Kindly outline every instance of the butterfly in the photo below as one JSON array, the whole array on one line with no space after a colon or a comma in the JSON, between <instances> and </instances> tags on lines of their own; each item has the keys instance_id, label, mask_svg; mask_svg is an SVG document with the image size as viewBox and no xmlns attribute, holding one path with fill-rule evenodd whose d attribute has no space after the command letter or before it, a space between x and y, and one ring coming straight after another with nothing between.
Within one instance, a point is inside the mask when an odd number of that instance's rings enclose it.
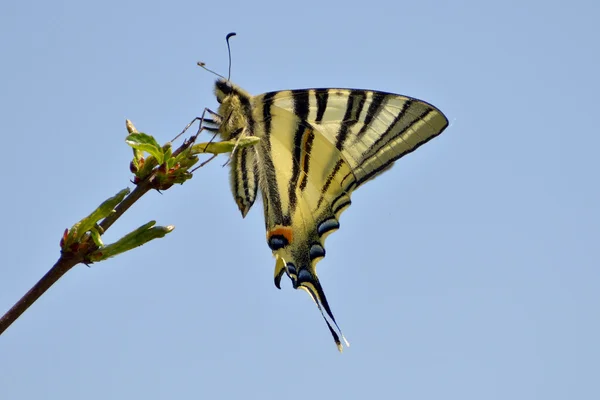
<instances>
[{"instance_id":1,"label":"butterfly","mask_svg":"<svg viewBox=\"0 0 600 400\"><path fill-rule=\"evenodd\" d=\"M260 191L263 201L267 243L276 260L274 282L277 289L284 274L290 279L294 288L305 290L317 305L339 350L343 349L340 337L349 346L337 324L317 275L316 265L326 254L324 243L327 236L339 228L339 216L351 205L351 192L391 167L395 161L442 133L448 125L448 120L441 111L424 101L396 94L370 90L325 88L276 91L253 96L223 77L215 82L215 93L219 106L218 111L205 121L207 129L219 134L223 140L234 140L248 136L260 137L260 141L253 146L234 149L230 159L231 188L236 203L244 218L248 214Z\"/></svg>"}]
</instances>

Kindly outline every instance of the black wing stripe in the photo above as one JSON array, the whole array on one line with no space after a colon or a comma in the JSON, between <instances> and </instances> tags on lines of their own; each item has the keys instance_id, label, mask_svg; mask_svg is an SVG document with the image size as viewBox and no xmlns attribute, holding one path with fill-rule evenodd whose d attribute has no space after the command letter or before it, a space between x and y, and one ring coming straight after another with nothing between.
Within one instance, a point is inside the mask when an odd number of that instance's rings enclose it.
<instances>
[{"instance_id":1,"label":"black wing stripe","mask_svg":"<svg viewBox=\"0 0 600 400\"><path fill-rule=\"evenodd\" d=\"M350 206L351 205L351 201L347 194L343 192L343 194L337 197L332 203L332 211L336 216L344 209ZM343 200L338 204L336 203L340 200Z\"/></svg>"},{"instance_id":2,"label":"black wing stripe","mask_svg":"<svg viewBox=\"0 0 600 400\"><path fill-rule=\"evenodd\" d=\"M363 125L360 130L357 134L357 140L360 140L369 129L372 123L377 117L383 108L383 101L386 97L383 93L379 92L371 92L373 93L371 101L364 120Z\"/></svg>"},{"instance_id":3,"label":"black wing stripe","mask_svg":"<svg viewBox=\"0 0 600 400\"><path fill-rule=\"evenodd\" d=\"M315 122L320 123L322 120L327 106L329 94L329 89L316 89L315 94L317 102L317 112Z\"/></svg>"},{"instance_id":4,"label":"black wing stripe","mask_svg":"<svg viewBox=\"0 0 600 400\"><path fill-rule=\"evenodd\" d=\"M308 131L303 123L308 118L309 108L309 92L306 90L295 90L290 93L292 93L292 97L294 109L294 114L298 117L299 121L294 136L294 147L292 153L293 158L292 169L292 176L290 181L288 190L289 196L289 200L290 214L293 214L297 204L297 193L296 188L300 177L301 159L303 147L302 144L305 133Z\"/></svg>"},{"instance_id":5,"label":"black wing stripe","mask_svg":"<svg viewBox=\"0 0 600 400\"><path fill-rule=\"evenodd\" d=\"M303 161L302 168L303 176L300 185L300 190L304 191L308 181L308 176L310 165L312 146L314 141L315 135L312 129L308 129L308 134L304 143Z\"/></svg>"},{"instance_id":6,"label":"black wing stripe","mask_svg":"<svg viewBox=\"0 0 600 400\"><path fill-rule=\"evenodd\" d=\"M344 117L341 122L339 131L336 140L336 148L341 151L343 149L345 141L347 140L349 131L352 126L357 123L365 103L367 95L365 91L359 90L354 90L349 94Z\"/></svg>"},{"instance_id":7,"label":"black wing stripe","mask_svg":"<svg viewBox=\"0 0 600 400\"><path fill-rule=\"evenodd\" d=\"M263 111L264 137L259 143L263 150L262 155L263 159L261 160L264 164L263 170L267 175L267 182L277 182L275 174L275 169L271 155L271 144L270 139L272 127L271 119L272 119L271 109L276 92L272 92L264 95L263 102ZM277 223L284 224L289 221L289 217L284 219L279 191L277 189L276 185L268 185L268 199L263 199L265 206L274 217Z\"/></svg>"},{"instance_id":8,"label":"black wing stripe","mask_svg":"<svg viewBox=\"0 0 600 400\"><path fill-rule=\"evenodd\" d=\"M413 99L408 99L403 105L396 116L393 121L382 135L370 145L368 149L364 152L363 157L363 161L369 158L393 138L400 135L395 135L390 139L390 133L393 132L397 125L402 122L405 122L406 118L406 113L409 108L413 103ZM411 122L405 125L409 126L418 120L418 116L415 116ZM407 114L410 116L408 118L410 119L411 114Z\"/></svg>"},{"instance_id":9,"label":"black wing stripe","mask_svg":"<svg viewBox=\"0 0 600 400\"><path fill-rule=\"evenodd\" d=\"M247 155L249 149L250 148L246 147L242 149L241 148L240 166L239 166L241 173L242 177L240 178L242 179L243 191L246 198L250 197L249 196L248 168L247 167Z\"/></svg>"},{"instance_id":10,"label":"black wing stripe","mask_svg":"<svg viewBox=\"0 0 600 400\"><path fill-rule=\"evenodd\" d=\"M246 135L253 135L254 131L255 121L254 121L250 99L245 96L239 95L238 97L241 103L243 110L245 116L247 121L247 130Z\"/></svg>"},{"instance_id":11,"label":"black wing stripe","mask_svg":"<svg viewBox=\"0 0 600 400\"><path fill-rule=\"evenodd\" d=\"M437 136L444 130L447 125L447 122L446 125L440 128L436 134L428 136L411 148L407 148L404 152L396 154L379 167L371 171L367 174L363 176L356 182L357 186L367 181L388 168L390 164L394 162L400 158L414 151L424 144ZM432 109L428 109L410 124L406 126L403 130L400 135L396 135L383 145L382 147L402 134L412 127L415 124L421 120L426 118L431 113L438 112ZM377 157L377 153L376 153L368 158ZM363 161L369 161L367 159Z\"/></svg>"},{"instance_id":12,"label":"black wing stripe","mask_svg":"<svg viewBox=\"0 0 600 400\"><path fill-rule=\"evenodd\" d=\"M342 159L338 159L332 171L329 175L326 181L321 190L321 196L318 202L317 207L318 208L320 207L322 202L325 198L325 196L333 180L340 169L344 162L344 160Z\"/></svg>"}]
</instances>

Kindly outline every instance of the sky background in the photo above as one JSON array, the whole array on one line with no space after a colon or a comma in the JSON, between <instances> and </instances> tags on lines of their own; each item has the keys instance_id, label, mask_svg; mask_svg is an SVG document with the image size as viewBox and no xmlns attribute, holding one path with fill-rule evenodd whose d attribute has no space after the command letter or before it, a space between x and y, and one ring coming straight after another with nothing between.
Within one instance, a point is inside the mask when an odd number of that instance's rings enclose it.
<instances>
[{"instance_id":1,"label":"sky background","mask_svg":"<svg viewBox=\"0 0 600 400\"><path fill-rule=\"evenodd\" d=\"M385 90L423 99L439 107L452 123L440 137L398 162L393 169L354 193L352 207L341 217L341 229L327 240L328 257L319 264L319 274L333 311L351 346L340 356L313 302L284 278L281 292L273 286L274 260L266 243L260 204L243 220L231 196L224 156L202 169L185 185L144 197L104 237L107 244L149 220L177 227L168 237L92 267L78 266L56 284L0 337L0 386L4 399L188 399L284 398L289 399L600 399L600 286L599 77L600 6L595 1L418 1L348 2L182 1L108 1L94 3L75 1L10 1L0 5L0 133L5 147L0 202L3 226L0 230L0 314L9 309L57 260L61 233L123 187L129 187L131 150L125 143L125 118L165 143L206 107L217 108L212 87L216 77L194 65L200 60L225 75L228 67L224 35L234 30L232 80L252 93L308 87L346 87Z\"/></svg>"}]
</instances>

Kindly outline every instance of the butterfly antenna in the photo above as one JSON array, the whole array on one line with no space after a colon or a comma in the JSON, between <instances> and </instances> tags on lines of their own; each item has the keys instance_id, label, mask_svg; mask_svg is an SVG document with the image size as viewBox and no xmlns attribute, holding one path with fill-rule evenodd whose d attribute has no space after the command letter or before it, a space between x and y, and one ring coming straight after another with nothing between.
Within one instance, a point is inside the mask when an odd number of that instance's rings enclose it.
<instances>
[{"instance_id":1,"label":"butterfly antenna","mask_svg":"<svg viewBox=\"0 0 600 400\"><path fill-rule=\"evenodd\" d=\"M198 66L215 75L221 78L225 79L225 77L212 70L208 68L207 68L205 63L201 61L198 61L197 64Z\"/></svg>"},{"instance_id":2,"label":"butterfly antenna","mask_svg":"<svg viewBox=\"0 0 600 400\"><path fill-rule=\"evenodd\" d=\"M232 32L226 35L226 40L228 51L229 64L228 71L228 76L227 80L229 81L230 80L231 72L231 67L232 63L231 58L231 52L229 39L234 36L236 36L236 32Z\"/></svg>"}]
</instances>

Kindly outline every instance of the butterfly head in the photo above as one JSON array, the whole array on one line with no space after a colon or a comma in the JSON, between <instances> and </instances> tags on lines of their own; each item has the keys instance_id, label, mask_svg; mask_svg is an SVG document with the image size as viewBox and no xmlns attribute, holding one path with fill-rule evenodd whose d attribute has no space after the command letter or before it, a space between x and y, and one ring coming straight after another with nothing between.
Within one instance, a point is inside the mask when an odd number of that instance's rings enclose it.
<instances>
[{"instance_id":1,"label":"butterfly head","mask_svg":"<svg viewBox=\"0 0 600 400\"><path fill-rule=\"evenodd\" d=\"M219 131L224 140L228 140L242 133L250 124L247 117L251 112L251 100L252 96L240 88L229 81L224 79L218 79L215 84L215 95L219 104L218 113L221 118L220 130Z\"/></svg>"},{"instance_id":2,"label":"butterfly head","mask_svg":"<svg viewBox=\"0 0 600 400\"><path fill-rule=\"evenodd\" d=\"M234 93L234 85L230 81L223 79L218 79L215 84L215 95L219 104L221 104Z\"/></svg>"}]
</instances>

